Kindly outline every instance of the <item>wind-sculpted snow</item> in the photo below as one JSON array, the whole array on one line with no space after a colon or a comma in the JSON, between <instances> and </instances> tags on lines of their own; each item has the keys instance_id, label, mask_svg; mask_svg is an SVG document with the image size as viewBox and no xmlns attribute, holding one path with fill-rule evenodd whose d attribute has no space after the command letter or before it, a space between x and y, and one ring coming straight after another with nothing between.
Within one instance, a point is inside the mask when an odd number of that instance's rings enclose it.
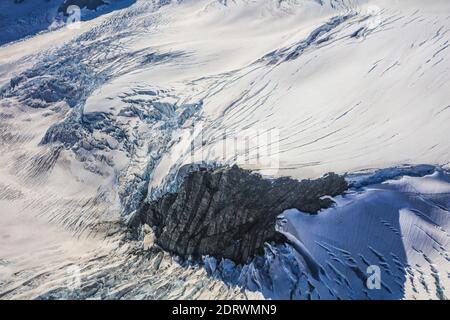
<instances>
[{"instance_id":1,"label":"wind-sculpted snow","mask_svg":"<svg viewBox=\"0 0 450 320\"><path fill-rule=\"evenodd\" d=\"M122 1L86 15L77 29L60 26L48 29L45 23L34 29L9 26L0 46L0 238L0 298L247 298L261 295L266 298L357 299L448 298L449 175L450 63L448 58L450 35L449 3L444 0L322 0L148 1ZM143 227L141 242L130 237L126 225L142 202L156 200L182 183L184 168L214 168L235 164L270 177L317 178L330 171L346 175L352 192L336 199L337 206L320 212L316 217L293 211L285 212L280 227L291 243L283 246L266 244L265 254L246 265L236 266L230 261L205 257L200 261L183 261L153 246L151 227ZM382 268L382 290L370 290L364 285L369 265ZM74 269L82 282L67 287ZM44 17L32 9L23 21ZM236 147L234 143L244 137L251 148ZM273 139L255 145L255 136ZM28 35L22 42L9 42ZM17 39L9 37L17 29Z\"/></svg>"},{"instance_id":2,"label":"wind-sculpted snow","mask_svg":"<svg viewBox=\"0 0 450 320\"><path fill-rule=\"evenodd\" d=\"M449 282L445 275L448 264L448 220L450 177L446 172L431 170L430 174L423 176L430 167L406 167L390 169L370 174L355 174L351 180L356 178L367 187L362 189L358 186L346 195L337 199L339 203L337 207L325 211L316 216L309 216L294 210L288 210L280 218L280 227L293 246L275 246L267 244L265 256L255 259L250 265L238 266L228 260L218 261L210 257L204 259L205 267L209 274L230 284L262 292L267 298L284 299L395 299L404 298L429 299L446 299ZM374 266L381 269L380 290L367 290L366 283L368 276L368 268ZM393 172L408 174L413 176L394 176ZM388 175L397 180L385 180ZM375 180L381 183L369 185Z\"/></svg>"},{"instance_id":3,"label":"wind-sculpted snow","mask_svg":"<svg viewBox=\"0 0 450 320\"><path fill-rule=\"evenodd\" d=\"M238 263L245 263L256 255L262 253L265 242L285 242L283 235L275 231L276 216L288 208L296 208L313 214L324 208L330 207L333 203L328 197L340 195L348 188L345 179L334 174L329 174L320 179L297 181L289 178L271 179L264 179L253 173L234 166L230 168L221 168L214 170L202 169L198 171L193 171L186 175L176 192L167 194L156 201L142 203L136 215L129 223L136 233L144 225L154 226L155 242L164 249L184 257L191 257L197 259L204 255L230 259Z\"/></svg>"},{"instance_id":4,"label":"wind-sculpted snow","mask_svg":"<svg viewBox=\"0 0 450 320\"><path fill-rule=\"evenodd\" d=\"M347 20L353 16L350 15L340 16L334 17L329 21L312 31L310 35L306 39L301 41L293 46L288 48L283 48L268 54L262 60L269 60L269 62L274 64L280 61L292 60L298 57L306 50L310 47L314 45L318 46L331 40L329 33Z\"/></svg>"},{"instance_id":5,"label":"wind-sculpted snow","mask_svg":"<svg viewBox=\"0 0 450 320\"><path fill-rule=\"evenodd\" d=\"M144 155L139 153L139 148L144 149L148 148L148 142L157 139L165 140L172 121L172 126L182 125L183 121L178 119L171 121L177 114L167 113L164 108L172 108L172 105L163 103L158 106L156 101L163 97L164 93L152 101L148 99L148 106L140 106L140 99L133 100L134 96L144 97L147 93L139 94L143 89L136 88L132 93L124 93L121 99L128 105L115 115L108 112L90 112L84 105L88 96L105 83L116 77L153 65L168 62L173 63L184 54L180 52L156 53L151 47L138 50L128 50L125 45L121 45L119 40L132 36L129 32L118 35L114 34L105 38L99 30L104 32L106 28L103 24L101 28L90 31L54 51L46 53L41 60L30 69L15 77L2 90L2 95L5 101L13 101L32 108L49 108L58 103L62 103L72 108L65 119L52 125L43 137L40 144L61 144L66 148L70 148L84 165L85 169L100 175L109 175L116 163L121 171L126 160L141 166L137 169L133 169L136 173L126 172L127 176L123 188L127 194L123 196L124 206L126 212L135 207L133 197L141 198L135 188L143 189L145 181L145 164L138 163L149 159L140 160ZM145 133L130 127L132 122L136 122L142 125L146 124L149 128L153 127L151 123L166 121L166 126L155 132ZM133 179L138 181L131 183L129 173L139 175ZM158 157L163 151L156 149L153 156ZM121 17L125 24L130 16L126 14ZM180 119L186 116L184 108L180 112ZM196 107L188 105L185 109L191 109ZM150 11L151 7L147 4L145 8ZM126 200L129 196L132 200ZM104 168L105 163L108 168Z\"/></svg>"},{"instance_id":6,"label":"wind-sculpted snow","mask_svg":"<svg viewBox=\"0 0 450 320\"><path fill-rule=\"evenodd\" d=\"M212 258L206 258L207 271L213 276L263 293L265 297L279 299L400 299L404 298L427 299L448 299L450 281L447 275L449 259L449 239L448 226L450 175L446 172L438 170L424 177L401 177L352 191L341 197L337 197L338 205L313 216L294 210L287 210L280 216L279 229L292 243L292 247L267 245L265 255L248 265L238 266L226 261L219 262ZM381 283L379 290L369 290L366 284L371 274L368 270L372 265L381 269ZM422 190L415 189L418 184ZM414 167L409 170L417 172Z\"/></svg>"},{"instance_id":7,"label":"wind-sculpted snow","mask_svg":"<svg viewBox=\"0 0 450 320\"><path fill-rule=\"evenodd\" d=\"M22 40L25 38L41 33L50 32L58 29L65 25L68 16L75 13L77 14L70 18L73 20L78 19L82 21L90 20L104 14L130 6L136 1L132 0L56 0L50 1L42 0L3 0L0 4L0 28L3 32L0 36L0 45Z\"/></svg>"}]
</instances>

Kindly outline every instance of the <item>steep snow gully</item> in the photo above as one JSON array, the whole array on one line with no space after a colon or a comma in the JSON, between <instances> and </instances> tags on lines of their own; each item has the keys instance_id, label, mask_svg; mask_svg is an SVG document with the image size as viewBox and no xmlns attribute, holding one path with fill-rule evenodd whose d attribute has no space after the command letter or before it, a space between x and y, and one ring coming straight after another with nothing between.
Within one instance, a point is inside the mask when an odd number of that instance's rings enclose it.
<instances>
[{"instance_id":1,"label":"steep snow gully","mask_svg":"<svg viewBox=\"0 0 450 320\"><path fill-rule=\"evenodd\" d=\"M450 238L450 123L450 3L446 0L283 0L203 0L101 1L105 5L81 8L79 23L57 11L65 1L25 1L17 3L2 0L0 51L0 299L92 298L125 299L444 299L450 298L449 242Z\"/></svg>"}]
</instances>

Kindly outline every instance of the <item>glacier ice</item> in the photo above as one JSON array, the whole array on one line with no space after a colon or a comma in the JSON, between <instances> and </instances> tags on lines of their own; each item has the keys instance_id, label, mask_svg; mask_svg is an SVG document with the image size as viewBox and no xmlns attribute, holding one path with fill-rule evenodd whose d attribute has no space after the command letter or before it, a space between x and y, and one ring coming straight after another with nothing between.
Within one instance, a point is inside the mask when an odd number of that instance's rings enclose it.
<instances>
[{"instance_id":1,"label":"glacier ice","mask_svg":"<svg viewBox=\"0 0 450 320\"><path fill-rule=\"evenodd\" d=\"M22 11L24 25L9 24L0 41L0 238L0 298L194 298L359 299L443 299L449 297L448 237L450 126L449 32L450 20L448 1L329 0L143 1L118 1L108 9L88 14L77 30L61 27L48 29L48 10L58 10L53 2ZM146 196L149 201L175 189L183 173L180 168L215 167L235 164L272 177L317 178L330 171L345 175L351 187L347 195L335 198L338 204L313 217L291 210L280 215L280 225L296 245L266 245L265 254L244 266L206 256L202 261L184 261L129 238L126 225ZM278 144L255 163L249 163L245 148L229 155L221 152L224 140L231 143L244 132L264 132L277 131ZM382 290L372 291L363 286L368 264L382 267ZM69 287L73 267L80 271L81 287ZM14 13L12 1L0 5ZM315 277L310 265L320 269ZM276 168L266 166L276 159Z\"/></svg>"}]
</instances>

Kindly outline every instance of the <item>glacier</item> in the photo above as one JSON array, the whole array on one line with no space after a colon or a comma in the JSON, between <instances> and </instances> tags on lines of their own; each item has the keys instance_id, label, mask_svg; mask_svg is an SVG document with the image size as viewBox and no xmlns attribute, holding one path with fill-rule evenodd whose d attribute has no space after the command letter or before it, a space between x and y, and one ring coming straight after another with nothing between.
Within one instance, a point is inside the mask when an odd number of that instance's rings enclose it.
<instances>
[{"instance_id":1,"label":"glacier","mask_svg":"<svg viewBox=\"0 0 450 320\"><path fill-rule=\"evenodd\" d=\"M447 0L283 0L191 0L113 1L95 11L84 9L78 28L67 28L61 15L55 28L53 15L63 0L17 10L28 1L15 5L13 0L1 3L0 7L9 17L1 23L0 50L0 299L96 298L113 299L447 299L450 295L449 240L450 170L450 88L448 51L450 47L450 6ZM180 169L187 165L212 168L237 165L268 178L316 179L331 171L343 175L350 185L346 193L333 198L335 205L312 216L292 209L280 213L277 228L291 240L288 244L266 243L264 254L241 266L229 260L205 256L199 261L175 256L155 246L145 226L138 239L130 237L128 224L143 201L151 201L176 189L180 182ZM381 267L381 289L367 289L367 268L373 265ZM260 146L254 136L262 133L272 137L269 149L254 153ZM248 135L250 148L236 147L233 142ZM7 21L23 21L20 26Z\"/></svg>"}]
</instances>

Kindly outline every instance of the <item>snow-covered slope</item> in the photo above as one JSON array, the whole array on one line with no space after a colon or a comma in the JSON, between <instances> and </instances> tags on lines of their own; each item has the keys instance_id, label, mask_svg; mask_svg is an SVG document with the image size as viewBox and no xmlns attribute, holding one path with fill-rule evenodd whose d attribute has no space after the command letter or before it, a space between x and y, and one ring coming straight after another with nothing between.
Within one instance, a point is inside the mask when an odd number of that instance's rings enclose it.
<instances>
[{"instance_id":1,"label":"snow-covered slope","mask_svg":"<svg viewBox=\"0 0 450 320\"><path fill-rule=\"evenodd\" d=\"M304 274L292 277L298 281L289 281L290 295L297 298L307 298L309 294L316 299L400 299L404 298L423 299L448 299L450 282L448 277L449 263L448 247L449 237L449 215L450 176L446 173L437 171L422 178L406 176L396 180L390 180L378 185L372 185L339 198L337 207L315 216L300 214L294 210L285 212L281 228L290 233L301 242L322 269L318 280ZM380 290L368 290L366 281L371 273L367 271L370 266L376 266L380 268L381 281ZM305 286L308 280L316 290L311 290ZM288 298L287 293L279 290L278 295ZM285 263L292 269L292 263Z\"/></svg>"},{"instance_id":2,"label":"snow-covered slope","mask_svg":"<svg viewBox=\"0 0 450 320\"><path fill-rule=\"evenodd\" d=\"M0 248L0 296L6 298L48 295L85 297L196 298L207 293L196 288L195 280L219 287L210 297L230 297L238 293L216 278L261 292L265 297L282 298L437 298L448 297L448 241L449 206L448 175L450 148L450 82L449 76L450 6L447 0L323 0L247 0L219 1L213 0L141 1L81 23L80 29L61 28L0 47L0 164L0 203L6 214L1 216L2 234L9 243ZM434 169L413 178L392 179L406 175L401 169L393 175L383 174L339 201L338 206L314 217L288 212L288 231L299 240L324 271L319 280L310 276L303 260L288 247L273 248L263 259L265 263L248 265L249 274L223 264L223 270L208 267L211 277L206 277L204 268L187 269L172 260L163 271L141 269L145 259L159 259L150 253L143 256L137 244L123 239L122 223L130 217L145 197L154 198L173 188L173 179L181 165L192 163L238 164L269 176L291 176L295 178L316 178L328 172L348 173L426 163L441 168L430 176ZM366 260L380 264L389 275L381 292L365 292L357 280ZM67 260L80 265L84 287L98 290L72 291L60 288L67 277L61 271ZM152 279L157 271L166 285L175 279L181 289L162 289L153 283L141 287L142 279ZM37 247L29 245L42 227L51 235ZM121 276L102 285L111 261ZM294 264L308 275L291 276ZM251 147L234 146L243 136ZM128 282L136 267L142 278ZM258 275L262 280L243 281L248 274ZM287 280L295 289L283 292ZM24 238L22 224L25 220L29 226ZM68 239L70 235L81 237L81 241ZM286 280L278 274L286 269ZM27 254L42 251L31 259ZM258 145L266 150L255 153ZM192 283L196 290L186 290ZM382 233L389 241L378 238Z\"/></svg>"},{"instance_id":3,"label":"snow-covered slope","mask_svg":"<svg viewBox=\"0 0 450 320\"><path fill-rule=\"evenodd\" d=\"M63 23L67 20L64 16L74 13L74 11L66 12L70 5L74 5L81 9L79 17L83 21L95 18L102 14L131 5L135 1L131 0L109 0L105 1L99 0L2 0L0 3L0 29L2 32L0 36L0 45L2 45L42 33L53 31L60 28Z\"/></svg>"}]
</instances>

